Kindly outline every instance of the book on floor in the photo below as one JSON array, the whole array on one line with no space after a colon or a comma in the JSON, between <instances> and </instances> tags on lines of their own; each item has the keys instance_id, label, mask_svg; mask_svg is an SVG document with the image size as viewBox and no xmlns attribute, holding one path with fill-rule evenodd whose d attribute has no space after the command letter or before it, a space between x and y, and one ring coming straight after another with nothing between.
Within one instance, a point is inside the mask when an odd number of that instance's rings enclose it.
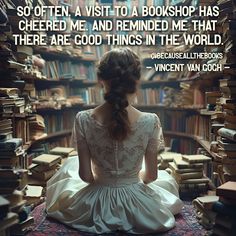
<instances>
[{"instance_id":1,"label":"book on floor","mask_svg":"<svg viewBox=\"0 0 236 236\"><path fill-rule=\"evenodd\" d=\"M12 212L8 212L7 216L3 219L0 222L0 233L3 230L7 229L11 227L17 223L19 222L18 215L18 214Z\"/></svg>"},{"instance_id":2,"label":"book on floor","mask_svg":"<svg viewBox=\"0 0 236 236\"><path fill-rule=\"evenodd\" d=\"M179 169L192 168L190 169L194 168L193 169L197 168L196 169L198 168L199 169L203 168L203 163L197 163L191 164L188 162L182 159L184 158L181 157L174 157L174 162Z\"/></svg>"},{"instance_id":3,"label":"book on floor","mask_svg":"<svg viewBox=\"0 0 236 236\"><path fill-rule=\"evenodd\" d=\"M10 203L7 199L0 195L0 219L2 219L6 217L9 210L9 207Z\"/></svg>"},{"instance_id":4,"label":"book on floor","mask_svg":"<svg viewBox=\"0 0 236 236\"><path fill-rule=\"evenodd\" d=\"M50 154L59 155L60 155L64 157L68 157L69 154L73 151L74 151L74 148L66 147L56 147L50 150Z\"/></svg>"},{"instance_id":5,"label":"book on floor","mask_svg":"<svg viewBox=\"0 0 236 236\"><path fill-rule=\"evenodd\" d=\"M211 161L211 158L207 156L200 154L198 155L183 155L183 160L188 162L192 164L195 163L202 163L206 162Z\"/></svg>"},{"instance_id":6,"label":"book on floor","mask_svg":"<svg viewBox=\"0 0 236 236\"><path fill-rule=\"evenodd\" d=\"M229 181L216 188L216 195L218 196L222 196L227 198L227 197L236 199L236 182L233 181Z\"/></svg>"},{"instance_id":7,"label":"book on floor","mask_svg":"<svg viewBox=\"0 0 236 236\"><path fill-rule=\"evenodd\" d=\"M61 156L57 155L47 154L40 154L42 155L38 156L32 160L32 162L38 164L45 165L49 167L55 165L56 163L60 163L61 159Z\"/></svg>"}]
</instances>

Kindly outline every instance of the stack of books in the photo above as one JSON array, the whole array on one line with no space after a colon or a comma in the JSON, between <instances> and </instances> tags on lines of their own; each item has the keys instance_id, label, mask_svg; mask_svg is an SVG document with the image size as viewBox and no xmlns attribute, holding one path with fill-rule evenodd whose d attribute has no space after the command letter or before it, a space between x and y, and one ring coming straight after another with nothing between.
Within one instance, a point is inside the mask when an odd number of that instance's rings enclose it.
<instances>
[{"instance_id":1,"label":"stack of books","mask_svg":"<svg viewBox=\"0 0 236 236\"><path fill-rule=\"evenodd\" d=\"M222 182L231 181L236 181L236 128L235 130L226 128L220 128L218 131L218 136L219 134L220 138L218 141L218 153L221 158L222 165L223 167L222 174L223 174L222 178Z\"/></svg>"},{"instance_id":2,"label":"stack of books","mask_svg":"<svg viewBox=\"0 0 236 236\"><path fill-rule=\"evenodd\" d=\"M25 152L22 145L22 139L18 138L14 138L3 141L0 141L0 150L1 148L0 157L0 167L7 168L11 168L20 167L18 166L24 167L24 162L27 161L25 156Z\"/></svg>"},{"instance_id":3,"label":"stack of books","mask_svg":"<svg viewBox=\"0 0 236 236\"><path fill-rule=\"evenodd\" d=\"M173 152L164 152L159 155L160 157L160 163L158 165L158 169L162 170L166 170L169 166L169 163L172 162L173 162L174 158L174 157L179 158L183 157L182 156L182 154Z\"/></svg>"},{"instance_id":4,"label":"stack of books","mask_svg":"<svg viewBox=\"0 0 236 236\"><path fill-rule=\"evenodd\" d=\"M1 116L6 117L11 117L13 114L24 113L25 103L25 102L24 98L20 98L19 95L19 89L17 88L0 88L0 112Z\"/></svg>"},{"instance_id":5,"label":"stack of books","mask_svg":"<svg viewBox=\"0 0 236 236\"><path fill-rule=\"evenodd\" d=\"M61 163L63 164L66 159L70 156L74 156L78 155L74 148L68 147L56 147L52 149L49 152L49 153L54 155L58 155L62 157Z\"/></svg>"},{"instance_id":6,"label":"stack of books","mask_svg":"<svg viewBox=\"0 0 236 236\"><path fill-rule=\"evenodd\" d=\"M29 118L29 130L30 128L29 135L29 139L32 140L36 140L43 137L47 135L47 133L45 133L45 124L44 119L41 115L37 114L35 114Z\"/></svg>"},{"instance_id":7,"label":"stack of books","mask_svg":"<svg viewBox=\"0 0 236 236\"><path fill-rule=\"evenodd\" d=\"M37 185L45 187L46 185L47 180L51 178L56 172L59 167L59 165L61 162L61 157L60 155L44 154L43 154L38 156L32 160L33 164L29 167L32 174L30 177L30 183L34 184L32 185Z\"/></svg>"},{"instance_id":8,"label":"stack of books","mask_svg":"<svg viewBox=\"0 0 236 236\"><path fill-rule=\"evenodd\" d=\"M236 100L236 85L235 81L236 69L236 46L235 48L236 43L235 39L236 33L236 3L232 0L218 0L217 4L220 10L220 14L217 20L218 24L217 31L222 35L222 39L224 43L223 49L224 49L223 57L220 61L224 69L221 77L224 77L219 81L221 97L216 100L215 112L212 116L212 132L217 143L213 142L211 146L212 151L215 153L214 158L214 170L217 174L218 178L218 183L224 183L231 180L236 180L236 174L235 170L236 162L235 163L236 158L235 154L236 148L236 139L233 137L236 129L236 108L235 104Z\"/></svg>"},{"instance_id":9,"label":"stack of books","mask_svg":"<svg viewBox=\"0 0 236 236\"><path fill-rule=\"evenodd\" d=\"M12 138L13 129L12 125L12 121L11 119L1 118L0 121L0 140L6 140L10 138Z\"/></svg>"},{"instance_id":10,"label":"stack of books","mask_svg":"<svg viewBox=\"0 0 236 236\"><path fill-rule=\"evenodd\" d=\"M10 235L10 227L11 227L19 221L18 216L16 213L10 212L10 202L5 198L0 195L0 235Z\"/></svg>"},{"instance_id":11,"label":"stack of books","mask_svg":"<svg viewBox=\"0 0 236 236\"><path fill-rule=\"evenodd\" d=\"M172 171L172 175L176 180L179 185L179 189L180 195L185 196L197 196L207 191L210 179L205 176L204 173L204 163L212 161L211 160L211 158L204 155L198 154L200 155L183 155L179 157L174 157L174 161L169 163L169 167Z\"/></svg>"},{"instance_id":12,"label":"stack of books","mask_svg":"<svg viewBox=\"0 0 236 236\"><path fill-rule=\"evenodd\" d=\"M201 197L197 197L197 198L192 201L194 202L192 202L196 212L196 216L200 224L204 226L208 230L213 228L214 222L215 224L216 213L211 210L213 204L219 200L219 197L214 195L208 195Z\"/></svg>"},{"instance_id":13,"label":"stack of books","mask_svg":"<svg viewBox=\"0 0 236 236\"><path fill-rule=\"evenodd\" d=\"M214 91L210 92L206 92L205 95L205 99L207 106L207 110L210 111L214 111L215 109L215 108L217 101L221 96L221 92L219 91Z\"/></svg>"},{"instance_id":14,"label":"stack of books","mask_svg":"<svg viewBox=\"0 0 236 236\"><path fill-rule=\"evenodd\" d=\"M219 235L222 236L231 236L236 235L236 230L235 226L236 222L236 182L228 181L216 189L216 195L219 196L219 201L215 202L212 206L212 210L217 213L215 221L215 224L213 228L213 234L217 236Z\"/></svg>"},{"instance_id":15,"label":"stack of books","mask_svg":"<svg viewBox=\"0 0 236 236\"><path fill-rule=\"evenodd\" d=\"M10 228L10 235L18 234L23 235L27 230L33 223L33 217L29 216L30 208L28 210L26 205L27 203L23 197L25 192L28 181L28 170L24 169L16 168L12 168L5 165L0 167L0 196L3 196L8 202L8 208L10 211L7 216L5 216L6 220L5 222L3 218L2 227L6 227L9 221L12 225L13 221L15 225ZM6 211L1 211L2 213Z\"/></svg>"}]
</instances>

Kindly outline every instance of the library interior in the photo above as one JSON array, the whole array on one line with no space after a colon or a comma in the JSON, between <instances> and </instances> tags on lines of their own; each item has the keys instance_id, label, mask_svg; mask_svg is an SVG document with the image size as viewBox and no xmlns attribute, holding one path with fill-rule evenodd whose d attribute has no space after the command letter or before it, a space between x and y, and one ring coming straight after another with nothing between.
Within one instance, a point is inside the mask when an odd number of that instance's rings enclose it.
<instances>
[{"instance_id":1,"label":"library interior","mask_svg":"<svg viewBox=\"0 0 236 236\"><path fill-rule=\"evenodd\" d=\"M72 143L74 124L78 112L92 111L96 107L104 103L104 89L98 79L97 72L100 60L105 53L116 48L128 47L139 56L141 64L141 76L132 106L142 112L157 114L161 124L165 146L157 155L157 173L166 172L178 186L178 196L183 204L181 211L174 215L175 226L165 232L157 232L151 235L179 236L196 235L236 236L236 230L236 0L23 0L0 0L0 165L0 236L29 235L95 235L94 231L86 232L48 216L46 209L48 181L57 178L65 163L74 157L78 157L78 148ZM181 29L174 32L167 27L174 18L185 20L182 26L172 22L174 28ZM167 43L166 34L171 42L175 42L174 34L179 36L179 45ZM113 10L118 6L127 10L116 15ZM87 215L96 213L95 206L83 213ZM118 230L105 235L127 235ZM96 25L99 20L105 24L107 30L101 30L102 26ZM143 11L142 15L132 12L133 8ZM143 125L148 127L148 119L143 121ZM58 198L65 193L55 192ZM65 210L64 214L69 216L70 212ZM94 26L100 27L95 33ZM135 151L130 151L130 159ZM106 151L111 147L103 146ZM81 214L79 207L77 214Z\"/></svg>"}]
</instances>

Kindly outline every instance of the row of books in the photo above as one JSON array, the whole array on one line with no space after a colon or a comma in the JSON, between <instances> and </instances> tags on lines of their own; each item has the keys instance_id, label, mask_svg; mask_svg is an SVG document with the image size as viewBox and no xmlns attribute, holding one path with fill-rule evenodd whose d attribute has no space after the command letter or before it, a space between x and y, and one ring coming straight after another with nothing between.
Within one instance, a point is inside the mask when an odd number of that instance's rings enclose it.
<instances>
[{"instance_id":1,"label":"row of books","mask_svg":"<svg viewBox=\"0 0 236 236\"><path fill-rule=\"evenodd\" d=\"M33 103L34 106L36 111L40 109L45 109L49 108L54 109L61 109L64 107L69 107L83 103L83 99L79 96L69 96L67 90L66 86L55 86L57 87L48 88L50 89L37 90L35 95L36 99Z\"/></svg>"},{"instance_id":2,"label":"row of books","mask_svg":"<svg viewBox=\"0 0 236 236\"><path fill-rule=\"evenodd\" d=\"M96 79L94 71L95 71L95 68L93 63L73 63L69 60L65 61L60 61L56 60L58 61L48 61L43 69L43 73L47 78L52 80L67 79L80 79L92 81L95 81Z\"/></svg>"},{"instance_id":3,"label":"row of books","mask_svg":"<svg viewBox=\"0 0 236 236\"><path fill-rule=\"evenodd\" d=\"M211 124L210 120L207 116L203 116L189 113L189 115L187 111L167 111L165 112L165 116L164 125L163 123L164 130L184 133L201 137L205 140L210 140L211 136Z\"/></svg>"},{"instance_id":4,"label":"row of books","mask_svg":"<svg viewBox=\"0 0 236 236\"><path fill-rule=\"evenodd\" d=\"M94 87L82 88L72 87L70 90L70 94L73 96L77 96L81 97L85 104L92 105L90 104L94 105L102 103L104 101L103 96L103 91L98 87Z\"/></svg>"},{"instance_id":5,"label":"row of books","mask_svg":"<svg viewBox=\"0 0 236 236\"><path fill-rule=\"evenodd\" d=\"M74 122L74 118L76 114L79 111L76 109L72 109L68 111L68 110L63 111L61 114L55 114L57 113L51 114L44 114L45 128L46 132L49 134L50 134L61 131L67 130L71 130Z\"/></svg>"}]
</instances>

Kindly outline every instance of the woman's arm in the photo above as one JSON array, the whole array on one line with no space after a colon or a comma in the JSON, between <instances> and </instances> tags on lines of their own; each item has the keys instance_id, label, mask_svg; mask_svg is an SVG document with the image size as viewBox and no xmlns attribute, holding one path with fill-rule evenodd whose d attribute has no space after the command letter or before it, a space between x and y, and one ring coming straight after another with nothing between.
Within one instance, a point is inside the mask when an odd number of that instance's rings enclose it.
<instances>
[{"instance_id":1,"label":"woman's arm","mask_svg":"<svg viewBox=\"0 0 236 236\"><path fill-rule=\"evenodd\" d=\"M144 159L145 161L145 170L141 170L140 173L140 177L143 181L146 185L147 184L156 180L158 175L157 165L158 163L157 159L158 155L164 148L164 141L163 136L162 129L159 118L155 113L154 115L154 127L152 132L149 138L146 150Z\"/></svg>"},{"instance_id":2,"label":"woman's arm","mask_svg":"<svg viewBox=\"0 0 236 236\"><path fill-rule=\"evenodd\" d=\"M157 153L151 152L146 152L145 155L145 170L141 170L140 173L140 177L142 181L146 184L150 183L156 180L157 178Z\"/></svg>"},{"instance_id":3,"label":"woman's arm","mask_svg":"<svg viewBox=\"0 0 236 236\"><path fill-rule=\"evenodd\" d=\"M79 168L78 172L81 179L86 182L89 183L93 183L94 181L94 177L92 172L91 163L91 156L87 143L85 136L85 132L83 128L82 116L83 116L81 112L78 112L75 119L74 124L74 126L72 132L72 141L74 146L77 147L79 162Z\"/></svg>"},{"instance_id":4,"label":"woman's arm","mask_svg":"<svg viewBox=\"0 0 236 236\"><path fill-rule=\"evenodd\" d=\"M78 141L78 149L79 167L79 175L82 180L88 183L92 183L94 182L94 178L91 167L91 158L90 153L87 146L85 149L85 144L81 145L79 144L83 144Z\"/></svg>"}]
</instances>

